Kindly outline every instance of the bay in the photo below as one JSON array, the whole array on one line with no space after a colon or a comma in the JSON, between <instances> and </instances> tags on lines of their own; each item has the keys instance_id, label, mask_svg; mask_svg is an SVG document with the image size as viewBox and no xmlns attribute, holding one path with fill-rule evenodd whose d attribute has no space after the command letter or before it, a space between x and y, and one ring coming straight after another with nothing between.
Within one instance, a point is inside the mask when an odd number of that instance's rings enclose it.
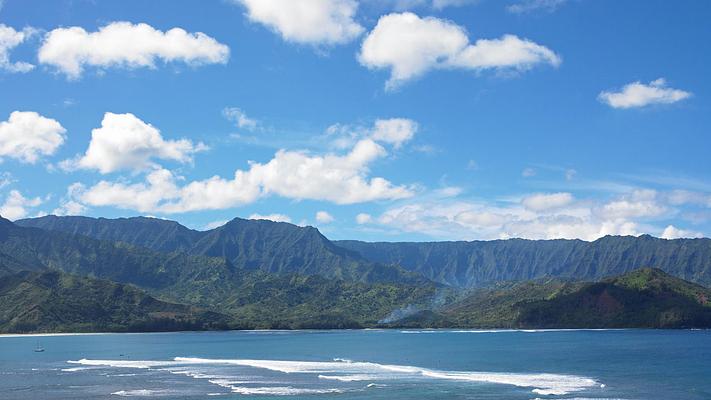
<instances>
[{"instance_id":1,"label":"bay","mask_svg":"<svg viewBox=\"0 0 711 400\"><path fill-rule=\"evenodd\" d=\"M330 331L252 331L30 336L0 336L0 398L23 400L154 398L176 399L233 398L261 398L415 399L711 399L711 331L705 330L461 330L334 330ZM35 352L38 342L46 351Z\"/></svg>"}]
</instances>

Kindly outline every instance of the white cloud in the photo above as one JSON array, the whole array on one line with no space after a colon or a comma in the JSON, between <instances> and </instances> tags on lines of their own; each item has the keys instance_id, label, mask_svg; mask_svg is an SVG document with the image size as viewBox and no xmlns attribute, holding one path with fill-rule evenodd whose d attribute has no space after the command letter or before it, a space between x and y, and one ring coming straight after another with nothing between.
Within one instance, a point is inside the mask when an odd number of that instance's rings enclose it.
<instances>
[{"instance_id":1,"label":"white cloud","mask_svg":"<svg viewBox=\"0 0 711 400\"><path fill-rule=\"evenodd\" d=\"M25 217L29 214L28 208L36 207L42 204L42 200L38 197L34 198L25 198L18 190L11 190L5 201L0 207L0 215L5 218L12 220L20 219Z\"/></svg>"},{"instance_id":2,"label":"white cloud","mask_svg":"<svg viewBox=\"0 0 711 400\"><path fill-rule=\"evenodd\" d=\"M315 216L317 222L318 222L322 224L327 224L333 222L335 219L331 214L325 211L318 211Z\"/></svg>"},{"instance_id":3,"label":"white cloud","mask_svg":"<svg viewBox=\"0 0 711 400\"><path fill-rule=\"evenodd\" d=\"M416 122L409 119L399 118L393 118L389 119L380 119L376 121L371 136L373 140L393 144L394 148L399 148L403 143L408 141L413 138L418 129L418 126Z\"/></svg>"},{"instance_id":4,"label":"white cloud","mask_svg":"<svg viewBox=\"0 0 711 400\"><path fill-rule=\"evenodd\" d=\"M705 193L686 190L674 190L667 194L668 200L671 204L676 205L692 204L699 205L711 208L711 194Z\"/></svg>"},{"instance_id":5,"label":"white cloud","mask_svg":"<svg viewBox=\"0 0 711 400\"><path fill-rule=\"evenodd\" d=\"M445 198L456 197L460 195L464 192L463 188L456 186L445 186L434 191L434 196L441 198Z\"/></svg>"},{"instance_id":6,"label":"white cloud","mask_svg":"<svg viewBox=\"0 0 711 400\"><path fill-rule=\"evenodd\" d=\"M543 211L560 208L571 204L574 200L573 194L562 192L560 193L552 193L548 194L540 193L535 194L525 197L521 202L522 205L528 209L534 211Z\"/></svg>"},{"instance_id":7,"label":"white cloud","mask_svg":"<svg viewBox=\"0 0 711 400\"><path fill-rule=\"evenodd\" d=\"M255 130L258 126L258 121L254 119L248 117L244 111L239 108L235 107L228 107L223 110L223 116L229 120L236 124L237 127L242 128L249 130Z\"/></svg>"},{"instance_id":8,"label":"white cloud","mask_svg":"<svg viewBox=\"0 0 711 400\"><path fill-rule=\"evenodd\" d=\"M537 173L535 169L531 168L526 168L521 172L522 177L526 178L535 176Z\"/></svg>"},{"instance_id":9,"label":"white cloud","mask_svg":"<svg viewBox=\"0 0 711 400\"><path fill-rule=\"evenodd\" d=\"M364 41L358 56L360 64L372 69L390 69L391 75L386 85L387 89L393 89L408 80L416 78L433 69L466 69L470 70L501 69L526 70L537 64L546 63L557 67L561 61L559 56L549 49L533 42L513 35L505 35L498 39L480 39L471 44L464 28L449 21L433 17L422 18L410 12L383 15Z\"/></svg>"},{"instance_id":10,"label":"white cloud","mask_svg":"<svg viewBox=\"0 0 711 400\"><path fill-rule=\"evenodd\" d=\"M268 220L276 222L284 222L291 223L291 218L288 216L283 214L273 213L271 214L264 215L258 214L254 214L250 215L248 219L257 220Z\"/></svg>"},{"instance_id":11,"label":"white cloud","mask_svg":"<svg viewBox=\"0 0 711 400\"><path fill-rule=\"evenodd\" d=\"M64 143L66 131L57 120L44 117L35 112L13 111L8 120L0 122L0 157L7 157L14 158L26 163L34 163L42 156L52 155Z\"/></svg>"},{"instance_id":12,"label":"white cloud","mask_svg":"<svg viewBox=\"0 0 711 400\"><path fill-rule=\"evenodd\" d=\"M247 15L250 20L264 25L281 35L284 40L301 44L328 45L344 44L353 40L362 34L364 28L353 19L359 4L354 0L231 0L245 6L247 10Z\"/></svg>"},{"instance_id":13,"label":"white cloud","mask_svg":"<svg viewBox=\"0 0 711 400\"><path fill-rule=\"evenodd\" d=\"M593 240L609 234L626 235L638 235L637 224L633 221L621 219L617 220L607 220L599 217L590 208L580 205L548 211L541 213L532 211L520 206L500 207L483 203L461 201L445 203L440 201L435 203L413 203L389 209L376 219L378 223L407 232L415 232L432 236L439 239L471 240L476 239L503 239L515 237L533 239L578 238L586 240Z\"/></svg>"},{"instance_id":14,"label":"white cloud","mask_svg":"<svg viewBox=\"0 0 711 400\"><path fill-rule=\"evenodd\" d=\"M146 23L133 24L129 22L113 22L94 32L88 32L80 27L58 28L47 33L38 54L39 63L54 67L71 79L79 79L86 65L101 68L120 67L129 69L142 68L155 68L158 60L165 62L182 62L192 65L226 63L229 57L229 48L204 33L190 33L180 28L174 28L164 32L156 29Z\"/></svg>"},{"instance_id":15,"label":"white cloud","mask_svg":"<svg viewBox=\"0 0 711 400\"><path fill-rule=\"evenodd\" d=\"M65 216L74 216L81 215L85 213L88 208L82 204L75 201L65 201L57 208L52 211L52 215Z\"/></svg>"},{"instance_id":16,"label":"white cloud","mask_svg":"<svg viewBox=\"0 0 711 400\"><path fill-rule=\"evenodd\" d=\"M0 25L0 70L15 73L23 73L28 72L34 68L34 65L26 62L11 62L9 55L10 51L28 39L35 31L31 28L26 28L21 31L17 31L11 27L1 24ZM0 4L0 9L2 5Z\"/></svg>"},{"instance_id":17,"label":"white cloud","mask_svg":"<svg viewBox=\"0 0 711 400\"><path fill-rule=\"evenodd\" d=\"M207 146L201 143L195 144L188 139L172 140L165 140L158 129L129 113L123 114L105 113L100 128L92 129L92 136L88 149L84 155L76 159L63 161L62 167L69 170L77 168L97 170L103 174L109 173L124 169L130 169L136 171L156 168L156 164L151 160L156 159L171 160L183 163L192 162L193 153L206 150Z\"/></svg>"},{"instance_id":18,"label":"white cloud","mask_svg":"<svg viewBox=\"0 0 711 400\"><path fill-rule=\"evenodd\" d=\"M354 126L343 124L335 124L328 127L326 131L326 138L332 147L339 149L350 148L361 139L369 139L377 142L391 144L396 150L404 144L412 139L419 129L417 122L406 118L389 118L387 119L377 119L374 123L372 127Z\"/></svg>"},{"instance_id":19,"label":"white cloud","mask_svg":"<svg viewBox=\"0 0 711 400\"><path fill-rule=\"evenodd\" d=\"M373 219L371 215L366 213L359 213L356 217L356 222L361 225L371 223Z\"/></svg>"},{"instance_id":20,"label":"white cloud","mask_svg":"<svg viewBox=\"0 0 711 400\"><path fill-rule=\"evenodd\" d=\"M677 89L667 87L665 79L660 78L647 84L638 81L625 85L620 91L604 91L599 94L598 99L602 102L614 108L620 108L624 109L642 107L654 104L669 104L684 100L690 97L692 93Z\"/></svg>"},{"instance_id":21,"label":"white cloud","mask_svg":"<svg viewBox=\"0 0 711 400\"><path fill-rule=\"evenodd\" d=\"M638 189L606 200L590 199L576 199L570 193L534 194L526 196L519 202L494 202L420 197L389 208L380 215L368 221L393 229L427 235L439 239L465 240L482 239L502 239L516 237L531 239L553 239L560 238L594 240L606 235L638 235L644 232L658 234L664 230L654 222L665 222L677 212L667 204L667 195L651 190ZM695 237L702 233L668 229L666 233L669 237L683 235Z\"/></svg>"},{"instance_id":22,"label":"white cloud","mask_svg":"<svg viewBox=\"0 0 711 400\"><path fill-rule=\"evenodd\" d=\"M677 228L672 225L668 225L662 233L661 238L668 239L691 238L699 238L704 237L702 233Z\"/></svg>"},{"instance_id":23,"label":"white cloud","mask_svg":"<svg viewBox=\"0 0 711 400\"><path fill-rule=\"evenodd\" d=\"M517 14L521 14L539 11L552 12L554 11L567 2L567 0L523 0L517 3L513 4L506 7L507 11Z\"/></svg>"},{"instance_id":24,"label":"white cloud","mask_svg":"<svg viewBox=\"0 0 711 400\"><path fill-rule=\"evenodd\" d=\"M657 192L653 190L636 190L631 193L622 196L618 199L605 204L599 212L607 218L620 219L655 217L662 215L668 212L668 208L659 201Z\"/></svg>"},{"instance_id":25,"label":"white cloud","mask_svg":"<svg viewBox=\"0 0 711 400\"><path fill-rule=\"evenodd\" d=\"M177 182L181 179L166 169L157 169L148 174L145 182L134 183L102 181L89 188L85 188L76 196L81 202L94 206L112 206L148 212L174 213L212 209L223 209L251 203L264 196L275 195L297 200L307 199L329 201L338 204L349 204L379 200L402 199L413 195L413 189L406 186L397 186L381 177L368 177L370 164L387 154L384 148L370 139L362 139L345 155L330 154L322 155L312 155L306 152L281 150L267 163L251 162L249 170L237 170L231 180L216 176L200 181L192 181L180 187Z\"/></svg>"},{"instance_id":26,"label":"white cloud","mask_svg":"<svg viewBox=\"0 0 711 400\"><path fill-rule=\"evenodd\" d=\"M480 0L390 0L393 5L395 10L409 10L425 6L430 7L436 10L441 10L448 7L458 7L476 3ZM384 0L370 0L373 1L381 2Z\"/></svg>"}]
</instances>

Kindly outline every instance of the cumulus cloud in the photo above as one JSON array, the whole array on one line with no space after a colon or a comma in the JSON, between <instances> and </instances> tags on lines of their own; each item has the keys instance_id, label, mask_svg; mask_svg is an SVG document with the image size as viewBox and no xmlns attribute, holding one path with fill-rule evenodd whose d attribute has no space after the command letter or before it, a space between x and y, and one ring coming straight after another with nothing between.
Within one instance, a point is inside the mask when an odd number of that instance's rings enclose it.
<instances>
[{"instance_id":1,"label":"cumulus cloud","mask_svg":"<svg viewBox=\"0 0 711 400\"><path fill-rule=\"evenodd\" d=\"M13 111L8 120L0 122L0 158L5 157L14 158L26 163L34 163L43 156L53 155L59 147L64 143L66 131L58 121L42 116L35 112Z\"/></svg>"},{"instance_id":2,"label":"cumulus cloud","mask_svg":"<svg viewBox=\"0 0 711 400\"><path fill-rule=\"evenodd\" d=\"M239 108L235 107L228 107L223 110L223 116L232 122L236 124L237 127L242 128L249 130L255 130L258 126L258 121L254 119L248 117L244 111Z\"/></svg>"},{"instance_id":3,"label":"cumulus cloud","mask_svg":"<svg viewBox=\"0 0 711 400\"><path fill-rule=\"evenodd\" d=\"M514 35L505 35L497 39L480 39L471 44L464 28L449 21L433 17L422 18L410 12L383 15L363 42L358 58L361 64L372 69L389 69L391 75L386 85L387 89L392 89L407 81L423 75L432 69L465 69L477 71L489 69L510 69L522 71L542 63L558 66L562 59L551 50L530 40L520 38Z\"/></svg>"},{"instance_id":4,"label":"cumulus cloud","mask_svg":"<svg viewBox=\"0 0 711 400\"><path fill-rule=\"evenodd\" d=\"M112 206L146 212L178 213L190 211L228 208L251 203L264 196L274 195L297 200L321 200L341 204L350 204L378 200L402 199L413 195L413 188L406 186L398 186L381 177L369 177L369 167L374 161L387 155L386 149L370 139L363 139L356 143L348 153L341 155L337 154L313 155L307 152L281 150L267 163L251 162L248 170L237 170L231 180L216 176L179 185L182 178L165 169L157 169L147 174L145 182L133 183L121 181L102 181L91 187L85 188L75 196L83 203L93 206Z\"/></svg>"},{"instance_id":5,"label":"cumulus cloud","mask_svg":"<svg viewBox=\"0 0 711 400\"><path fill-rule=\"evenodd\" d=\"M356 222L361 225L363 224L367 224L371 222L372 222L373 218L370 214L364 213L358 213L356 217Z\"/></svg>"},{"instance_id":6,"label":"cumulus cloud","mask_svg":"<svg viewBox=\"0 0 711 400\"><path fill-rule=\"evenodd\" d=\"M417 131L418 130L418 126L416 122L412 120L403 118L393 118L389 119L382 119L376 120L371 136L373 140L393 144L394 148L398 148L404 143L412 139Z\"/></svg>"},{"instance_id":7,"label":"cumulus cloud","mask_svg":"<svg viewBox=\"0 0 711 400\"><path fill-rule=\"evenodd\" d=\"M653 190L636 190L606 200L588 199L577 199L569 193L533 194L526 196L519 202L491 202L454 199L422 199L393 206L368 222L407 232L415 232L428 235L438 239L470 240L475 239L502 239L516 237L531 239L555 239L560 238L594 240L606 235L638 235L643 232L660 233L663 229L654 225L654 221L665 221L676 213L666 203L668 197ZM684 231L684 235L697 236L701 233ZM669 229L668 236L675 232Z\"/></svg>"},{"instance_id":8,"label":"cumulus cloud","mask_svg":"<svg viewBox=\"0 0 711 400\"><path fill-rule=\"evenodd\" d=\"M20 31L17 31L11 27L1 24L0 25L0 70L2 70L13 73L23 73L28 72L34 68L34 65L26 62L11 62L9 54L11 50L18 46L30 37L35 31L31 28L26 28Z\"/></svg>"},{"instance_id":9,"label":"cumulus cloud","mask_svg":"<svg viewBox=\"0 0 711 400\"><path fill-rule=\"evenodd\" d=\"M507 11L516 14L522 14L540 11L551 12L556 10L567 2L567 0L524 0L514 4L512 4L506 7Z\"/></svg>"},{"instance_id":10,"label":"cumulus cloud","mask_svg":"<svg viewBox=\"0 0 711 400\"><path fill-rule=\"evenodd\" d=\"M52 215L65 216L76 216L81 215L85 213L88 208L82 204L75 201L65 201L57 208L52 211Z\"/></svg>"},{"instance_id":11,"label":"cumulus cloud","mask_svg":"<svg viewBox=\"0 0 711 400\"><path fill-rule=\"evenodd\" d=\"M372 127L354 126L343 124L335 124L328 127L326 131L326 139L332 147L339 149L349 148L362 139L368 139L376 142L390 144L396 149L400 148L405 143L411 140L419 130L419 126L416 121L405 118L389 118L387 119L377 119L374 123Z\"/></svg>"},{"instance_id":12,"label":"cumulus cloud","mask_svg":"<svg viewBox=\"0 0 711 400\"><path fill-rule=\"evenodd\" d=\"M283 214L275 213L264 215L255 213L255 214L250 215L248 219L257 220L267 220L277 222L284 222L291 223L291 218L288 216Z\"/></svg>"},{"instance_id":13,"label":"cumulus cloud","mask_svg":"<svg viewBox=\"0 0 711 400\"><path fill-rule=\"evenodd\" d=\"M327 224L333 222L335 219L331 214L325 211L318 211L315 216L317 222L318 222L322 224Z\"/></svg>"},{"instance_id":14,"label":"cumulus cloud","mask_svg":"<svg viewBox=\"0 0 711 400\"><path fill-rule=\"evenodd\" d=\"M80 27L57 28L47 33L38 53L38 59L40 63L54 67L70 79L78 79L82 74L86 65L104 69L114 67L131 69L140 68L155 68L158 60L165 62L182 62L193 66L207 64L226 63L229 57L229 47L202 32L190 33L180 28L174 28L164 32L156 29L146 23L133 24L129 22L113 22L94 32L88 32Z\"/></svg>"},{"instance_id":15,"label":"cumulus cloud","mask_svg":"<svg viewBox=\"0 0 711 400\"><path fill-rule=\"evenodd\" d=\"M155 168L154 159L171 160L183 163L192 162L193 154L208 149L202 142L195 144L188 139L172 140L165 140L158 129L129 113L123 114L105 113L100 128L92 129L92 136L89 146L84 155L72 160L64 161L60 166L69 170L78 168L85 169L94 169L104 174L126 169L137 171Z\"/></svg>"},{"instance_id":16,"label":"cumulus cloud","mask_svg":"<svg viewBox=\"0 0 711 400\"><path fill-rule=\"evenodd\" d=\"M359 4L354 0L231 0L242 5L247 8L247 16L251 21L262 24L279 34L284 40L301 44L322 45L334 45L347 43L361 35L364 29L354 18Z\"/></svg>"},{"instance_id":17,"label":"cumulus cloud","mask_svg":"<svg viewBox=\"0 0 711 400\"><path fill-rule=\"evenodd\" d=\"M38 197L32 198L25 198L18 190L12 190L6 198L4 203L0 207L0 215L5 218L12 220L15 220L27 217L29 212L28 208L33 208L42 204L42 200Z\"/></svg>"},{"instance_id":18,"label":"cumulus cloud","mask_svg":"<svg viewBox=\"0 0 711 400\"><path fill-rule=\"evenodd\" d=\"M652 190L636 190L629 194L626 194L617 199L606 204L598 211L607 218L618 219L623 219L649 217L656 217L664 214L668 212L668 208L659 200L657 191Z\"/></svg>"},{"instance_id":19,"label":"cumulus cloud","mask_svg":"<svg viewBox=\"0 0 711 400\"><path fill-rule=\"evenodd\" d=\"M668 239L691 238L699 238L703 237L703 233L691 231L688 230L680 229L672 225L668 225L662 233L661 238Z\"/></svg>"},{"instance_id":20,"label":"cumulus cloud","mask_svg":"<svg viewBox=\"0 0 711 400\"><path fill-rule=\"evenodd\" d=\"M542 193L535 194L525 197L521 202L523 206L530 210L537 211L542 211L560 208L571 204L574 200L573 195L569 193L560 192L562 193L552 193L548 194Z\"/></svg>"},{"instance_id":21,"label":"cumulus cloud","mask_svg":"<svg viewBox=\"0 0 711 400\"><path fill-rule=\"evenodd\" d=\"M637 81L626 85L621 89L617 91L604 91L599 94L598 99L611 107L624 109L644 107L649 105L658 104L669 104L679 102L692 96L692 93L683 90L667 87L666 79L660 78L647 84Z\"/></svg>"}]
</instances>

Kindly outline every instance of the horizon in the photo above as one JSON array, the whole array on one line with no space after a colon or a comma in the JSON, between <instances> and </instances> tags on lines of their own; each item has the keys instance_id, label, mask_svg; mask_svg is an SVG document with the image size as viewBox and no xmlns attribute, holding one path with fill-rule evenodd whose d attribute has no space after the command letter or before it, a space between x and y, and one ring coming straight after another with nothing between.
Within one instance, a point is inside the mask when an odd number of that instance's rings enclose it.
<instances>
[{"instance_id":1,"label":"horizon","mask_svg":"<svg viewBox=\"0 0 711 400\"><path fill-rule=\"evenodd\" d=\"M711 28L707 20L711 6L708 2L599 2L579 0L535 1L330 0L313 2L314 12L295 19L297 9L253 0L120 2L61 1L47 2L0 0L0 91L12 95L0 96L0 214L14 220L50 214L116 217L145 214L175 221L199 231L221 225L235 215L314 226L330 238L375 241L469 241L513 238L594 240L609 235L690 238L711 236L710 94Z\"/></svg>"}]
</instances>

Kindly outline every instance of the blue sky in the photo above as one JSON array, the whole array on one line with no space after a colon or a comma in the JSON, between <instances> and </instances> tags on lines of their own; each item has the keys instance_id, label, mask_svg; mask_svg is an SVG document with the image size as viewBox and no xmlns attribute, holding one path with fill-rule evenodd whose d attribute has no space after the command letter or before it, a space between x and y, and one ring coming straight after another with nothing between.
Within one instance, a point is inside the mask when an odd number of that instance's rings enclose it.
<instances>
[{"instance_id":1,"label":"blue sky","mask_svg":"<svg viewBox=\"0 0 711 400\"><path fill-rule=\"evenodd\" d=\"M198 230L237 217L263 217L319 227L328 237L373 240L491 239L513 237L594 239L607 234L650 234L666 238L708 236L711 232L711 80L710 3L701 1L481 0L375 0L73 1L4 0L0 6L0 215L15 219L53 213L111 217L145 215L173 219Z\"/></svg>"}]
</instances>

